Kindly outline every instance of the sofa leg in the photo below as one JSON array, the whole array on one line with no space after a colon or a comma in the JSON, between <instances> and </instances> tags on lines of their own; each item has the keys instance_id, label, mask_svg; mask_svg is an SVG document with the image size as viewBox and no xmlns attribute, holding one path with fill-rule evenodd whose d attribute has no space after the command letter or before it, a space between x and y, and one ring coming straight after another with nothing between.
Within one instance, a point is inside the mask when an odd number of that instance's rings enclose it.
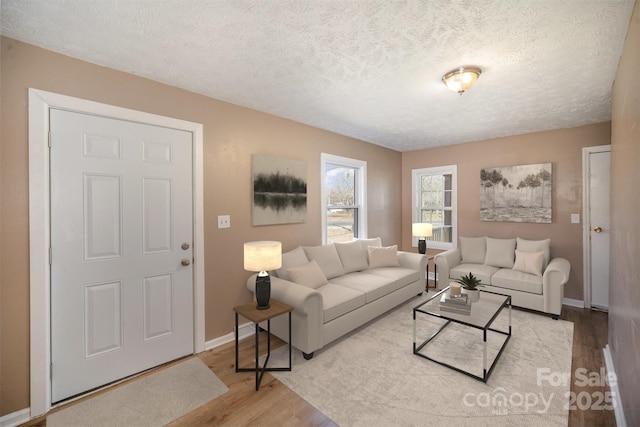
<instances>
[{"instance_id":1,"label":"sofa leg","mask_svg":"<svg viewBox=\"0 0 640 427\"><path fill-rule=\"evenodd\" d=\"M303 352L302 351L303 355L303 356L305 360L309 360L314 356L314 352L308 353L310 354Z\"/></svg>"},{"instance_id":2,"label":"sofa leg","mask_svg":"<svg viewBox=\"0 0 640 427\"><path fill-rule=\"evenodd\" d=\"M559 319L559 315L553 314L552 317L554 320L558 320Z\"/></svg>"}]
</instances>

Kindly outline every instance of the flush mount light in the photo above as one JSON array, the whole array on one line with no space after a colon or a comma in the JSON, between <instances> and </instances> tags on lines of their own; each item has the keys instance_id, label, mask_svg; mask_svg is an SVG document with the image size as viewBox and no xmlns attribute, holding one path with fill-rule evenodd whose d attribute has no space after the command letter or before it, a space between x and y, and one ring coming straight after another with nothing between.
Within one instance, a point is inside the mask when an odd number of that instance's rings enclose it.
<instances>
[{"instance_id":1,"label":"flush mount light","mask_svg":"<svg viewBox=\"0 0 640 427\"><path fill-rule=\"evenodd\" d=\"M452 91L461 94L473 86L476 82L482 72L480 68L475 66L461 66L444 74L442 78L443 83Z\"/></svg>"}]
</instances>

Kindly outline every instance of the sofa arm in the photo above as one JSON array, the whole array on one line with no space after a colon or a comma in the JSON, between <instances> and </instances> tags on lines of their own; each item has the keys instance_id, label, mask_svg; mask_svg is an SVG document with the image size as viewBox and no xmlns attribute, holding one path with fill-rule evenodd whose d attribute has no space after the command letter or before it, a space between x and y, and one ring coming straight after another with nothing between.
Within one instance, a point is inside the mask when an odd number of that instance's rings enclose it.
<instances>
[{"instance_id":1,"label":"sofa arm","mask_svg":"<svg viewBox=\"0 0 640 427\"><path fill-rule=\"evenodd\" d=\"M544 272L543 279L544 311L558 316L561 312L564 295L564 285L569 279L571 266L568 260L561 258L554 258L548 265Z\"/></svg>"},{"instance_id":2,"label":"sofa arm","mask_svg":"<svg viewBox=\"0 0 640 427\"><path fill-rule=\"evenodd\" d=\"M270 276L271 288L271 297L272 297L292 307L297 311L302 314L308 315L314 313L319 313L322 315L323 300L322 296L317 290L294 283L274 276ZM246 285L248 290L255 294L255 284L257 274L253 274L247 281Z\"/></svg>"},{"instance_id":3,"label":"sofa arm","mask_svg":"<svg viewBox=\"0 0 640 427\"><path fill-rule=\"evenodd\" d=\"M461 263L461 252L459 248L455 248L435 255L434 260L438 270L437 285L437 289L443 289L448 285L450 277L450 270Z\"/></svg>"},{"instance_id":4,"label":"sofa arm","mask_svg":"<svg viewBox=\"0 0 640 427\"><path fill-rule=\"evenodd\" d=\"M401 267L418 271L424 274L426 273L427 259L426 255L417 253L398 251L398 260Z\"/></svg>"}]
</instances>

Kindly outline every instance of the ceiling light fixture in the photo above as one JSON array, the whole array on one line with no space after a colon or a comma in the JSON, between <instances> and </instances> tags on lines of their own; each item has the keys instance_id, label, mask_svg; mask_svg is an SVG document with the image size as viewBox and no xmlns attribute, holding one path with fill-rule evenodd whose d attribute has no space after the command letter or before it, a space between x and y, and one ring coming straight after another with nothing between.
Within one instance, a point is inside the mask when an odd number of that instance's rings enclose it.
<instances>
[{"instance_id":1,"label":"ceiling light fixture","mask_svg":"<svg viewBox=\"0 0 640 427\"><path fill-rule=\"evenodd\" d=\"M479 67L473 66L462 66L443 74L442 80L446 87L454 92L461 94L473 86L479 77L482 71Z\"/></svg>"}]
</instances>

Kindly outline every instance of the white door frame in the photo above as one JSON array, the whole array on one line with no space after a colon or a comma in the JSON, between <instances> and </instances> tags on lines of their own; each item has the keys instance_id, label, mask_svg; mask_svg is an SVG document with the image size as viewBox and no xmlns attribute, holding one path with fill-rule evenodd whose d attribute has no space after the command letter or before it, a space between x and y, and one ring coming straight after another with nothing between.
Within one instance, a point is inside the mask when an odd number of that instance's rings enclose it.
<instances>
[{"instance_id":1,"label":"white door frame","mask_svg":"<svg viewBox=\"0 0 640 427\"><path fill-rule=\"evenodd\" d=\"M30 412L32 418L45 414L51 407L50 351L51 347L50 326L50 269L49 258L50 236L50 205L49 132L49 108L56 108L188 131L193 134L193 190L194 204L193 208L194 304L194 353L205 351L204 280L203 148L203 124L196 123L123 108L30 88L29 93L29 211L30 257Z\"/></svg>"},{"instance_id":2,"label":"white door frame","mask_svg":"<svg viewBox=\"0 0 640 427\"><path fill-rule=\"evenodd\" d=\"M583 204L582 210L583 222L583 278L584 288L583 293L584 307L590 309L591 307L591 263L590 240L590 225L591 221L590 214L590 188L589 184L590 180L590 168L589 157L591 153L611 152L611 145L602 145L600 146L584 147L582 150L582 171L583 175L582 180Z\"/></svg>"}]
</instances>

